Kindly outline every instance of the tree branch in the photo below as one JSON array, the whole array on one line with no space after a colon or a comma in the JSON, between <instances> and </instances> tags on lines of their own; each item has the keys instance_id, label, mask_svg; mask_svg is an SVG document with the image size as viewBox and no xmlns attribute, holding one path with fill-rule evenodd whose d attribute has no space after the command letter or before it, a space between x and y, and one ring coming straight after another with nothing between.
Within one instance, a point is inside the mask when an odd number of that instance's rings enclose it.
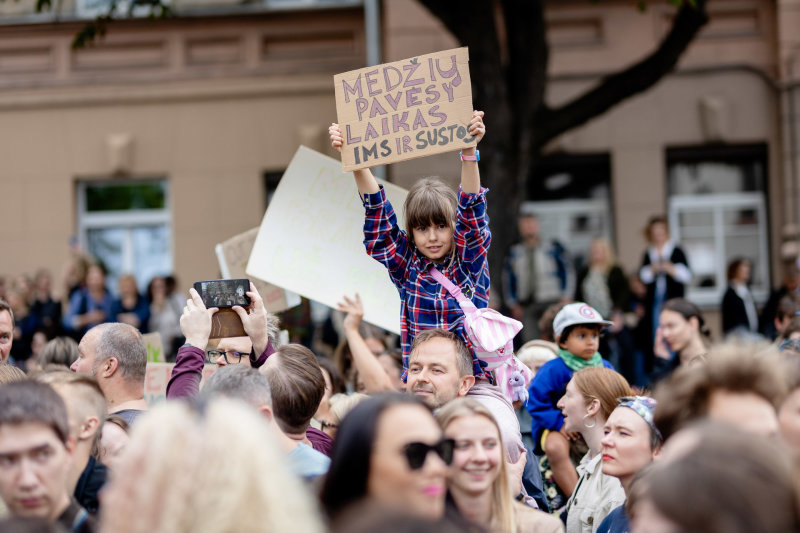
<instances>
[{"instance_id":1,"label":"tree branch","mask_svg":"<svg viewBox=\"0 0 800 533\"><path fill-rule=\"evenodd\" d=\"M530 147L538 149L557 136L602 114L620 102L653 86L665 75L673 70L679 59L702 27L707 23L706 0L695 0L695 2L684 2L683 7L679 10L671 29L657 50L640 62L623 71L607 77L599 85L559 108L554 110L540 109L534 138Z\"/></svg>"}]
</instances>

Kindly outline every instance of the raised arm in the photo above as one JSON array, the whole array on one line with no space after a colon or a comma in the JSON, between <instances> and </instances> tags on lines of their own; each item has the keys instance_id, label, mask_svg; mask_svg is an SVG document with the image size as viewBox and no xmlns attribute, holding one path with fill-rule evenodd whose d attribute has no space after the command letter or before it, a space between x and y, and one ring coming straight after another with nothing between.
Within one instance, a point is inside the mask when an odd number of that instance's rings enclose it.
<instances>
[{"instance_id":1,"label":"raised arm","mask_svg":"<svg viewBox=\"0 0 800 533\"><path fill-rule=\"evenodd\" d=\"M481 189L479 170L477 161L462 160L461 181L461 187L464 192L470 194L477 194ZM470 123L469 133L476 138L476 143L475 147L469 147L462 150L461 152L463 156L470 157L475 155L477 145L483 137L485 133L485 126L483 120L484 112L475 110Z\"/></svg>"},{"instance_id":2,"label":"raised arm","mask_svg":"<svg viewBox=\"0 0 800 533\"><path fill-rule=\"evenodd\" d=\"M359 193L363 195L375 193L379 191L379 186L370 169L366 168L353 171ZM332 123L329 129L332 147L340 153L343 145L343 139L341 130L338 124Z\"/></svg>"},{"instance_id":3,"label":"raised arm","mask_svg":"<svg viewBox=\"0 0 800 533\"><path fill-rule=\"evenodd\" d=\"M267 313L263 301L254 284L250 281L250 291L245 294L251 299L251 303L249 307L233 306L232 310L239 315L244 329L251 341L253 346L253 350L256 357L262 355L267 349L270 343L267 324Z\"/></svg>"},{"instance_id":4,"label":"raised arm","mask_svg":"<svg viewBox=\"0 0 800 533\"><path fill-rule=\"evenodd\" d=\"M338 309L346 313L344 324L345 335L352 355L354 364L369 394L392 391L396 390L390 378L376 357L371 351L358 330L363 316L363 307L359 296L357 293L352 300L344 295L344 302L338 304Z\"/></svg>"},{"instance_id":5,"label":"raised arm","mask_svg":"<svg viewBox=\"0 0 800 533\"><path fill-rule=\"evenodd\" d=\"M193 398L197 396L205 360L205 351L211 331L213 314L217 312L217 308L207 309L198 293L192 288L186 306L180 319L181 330L186 338L186 344L179 349L167 388L166 395L167 399L188 398Z\"/></svg>"}]
</instances>

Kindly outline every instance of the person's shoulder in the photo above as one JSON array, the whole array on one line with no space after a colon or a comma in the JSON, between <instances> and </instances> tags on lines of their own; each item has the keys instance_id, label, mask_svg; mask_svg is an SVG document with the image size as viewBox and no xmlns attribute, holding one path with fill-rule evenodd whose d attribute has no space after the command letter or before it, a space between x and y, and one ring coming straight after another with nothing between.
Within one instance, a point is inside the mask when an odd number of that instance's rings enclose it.
<instances>
[{"instance_id":1,"label":"person's shoulder","mask_svg":"<svg viewBox=\"0 0 800 533\"><path fill-rule=\"evenodd\" d=\"M329 457L333 446L333 439L328 435L320 430L309 426L306 432L306 436L311 443L314 450L318 451Z\"/></svg>"},{"instance_id":2,"label":"person's shoulder","mask_svg":"<svg viewBox=\"0 0 800 533\"><path fill-rule=\"evenodd\" d=\"M564 527L562 521L557 517L548 513L530 507L519 502L515 502L513 507L516 524L516 530L520 532L536 531L538 533L549 533L564 532Z\"/></svg>"},{"instance_id":3,"label":"person's shoulder","mask_svg":"<svg viewBox=\"0 0 800 533\"><path fill-rule=\"evenodd\" d=\"M598 528L597 533L626 533L629 529L629 521L625 509L625 504L622 504L612 510L603 520Z\"/></svg>"},{"instance_id":4,"label":"person's shoulder","mask_svg":"<svg viewBox=\"0 0 800 533\"><path fill-rule=\"evenodd\" d=\"M538 370L534 379L541 374L542 378L548 378L562 375L563 374L569 374L571 371L564 362L562 358L557 356L543 364Z\"/></svg>"}]
</instances>

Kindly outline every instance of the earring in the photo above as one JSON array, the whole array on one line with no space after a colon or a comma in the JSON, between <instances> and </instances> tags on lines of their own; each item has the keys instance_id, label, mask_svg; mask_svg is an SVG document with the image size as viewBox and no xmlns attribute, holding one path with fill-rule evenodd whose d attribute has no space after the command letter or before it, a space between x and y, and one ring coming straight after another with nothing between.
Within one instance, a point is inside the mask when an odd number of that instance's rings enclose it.
<instances>
[{"instance_id":1,"label":"earring","mask_svg":"<svg viewBox=\"0 0 800 533\"><path fill-rule=\"evenodd\" d=\"M590 428L590 429L596 426L596 421L593 416L593 421L592 425L588 425L586 422L587 417L591 416L588 413L583 416L583 423L586 428Z\"/></svg>"}]
</instances>

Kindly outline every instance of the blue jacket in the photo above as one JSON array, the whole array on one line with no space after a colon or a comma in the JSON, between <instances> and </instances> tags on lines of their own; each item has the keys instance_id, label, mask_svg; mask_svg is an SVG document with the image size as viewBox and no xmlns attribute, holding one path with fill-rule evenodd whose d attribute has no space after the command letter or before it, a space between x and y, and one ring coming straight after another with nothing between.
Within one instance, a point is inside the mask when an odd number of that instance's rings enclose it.
<instances>
[{"instance_id":1,"label":"blue jacket","mask_svg":"<svg viewBox=\"0 0 800 533\"><path fill-rule=\"evenodd\" d=\"M574 372L567 366L561 357L557 357L543 365L537 372L528 389L529 397L526 407L532 418L531 432L538 448L543 430L547 429L557 431L563 426L563 415L556 405L559 400L566 392L566 387ZM614 369L613 365L603 358L603 367Z\"/></svg>"}]
</instances>

